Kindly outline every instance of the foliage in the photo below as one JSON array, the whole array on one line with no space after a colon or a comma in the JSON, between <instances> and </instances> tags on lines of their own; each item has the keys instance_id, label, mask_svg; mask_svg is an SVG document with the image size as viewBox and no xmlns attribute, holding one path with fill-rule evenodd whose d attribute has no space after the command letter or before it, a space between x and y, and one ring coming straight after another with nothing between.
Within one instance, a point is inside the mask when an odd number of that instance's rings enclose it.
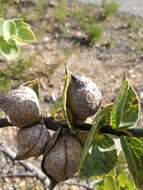
<instances>
[{"instance_id":1,"label":"foliage","mask_svg":"<svg viewBox=\"0 0 143 190\"><path fill-rule=\"evenodd\" d=\"M102 34L104 30L102 26L98 24L94 23L95 24L88 24L85 26L85 30L91 43L93 44L100 40L102 36Z\"/></svg>"},{"instance_id":2,"label":"foliage","mask_svg":"<svg viewBox=\"0 0 143 190\"><path fill-rule=\"evenodd\" d=\"M71 11L71 14L74 20L76 20L81 29L85 32L88 37L89 40L91 44L94 44L100 40L104 31L104 29L101 23L99 25L98 19L98 15L94 15L90 14L90 10L81 8L79 10L77 9L78 10L75 9Z\"/></svg>"},{"instance_id":3,"label":"foliage","mask_svg":"<svg viewBox=\"0 0 143 190\"><path fill-rule=\"evenodd\" d=\"M63 23L64 22L68 12L67 7L67 0L60 0L58 3L58 5L55 9L55 15L57 20L61 23Z\"/></svg>"},{"instance_id":4,"label":"foliage","mask_svg":"<svg viewBox=\"0 0 143 190\"><path fill-rule=\"evenodd\" d=\"M114 48L115 47L115 43L111 38L110 41L109 39L105 45L107 49Z\"/></svg>"},{"instance_id":5,"label":"foliage","mask_svg":"<svg viewBox=\"0 0 143 190\"><path fill-rule=\"evenodd\" d=\"M143 164L142 166L143 160L143 138L136 138L126 137L122 137L121 139L121 143L127 162L129 170L131 173L135 183L136 187L139 187L137 188L142 189L143 185Z\"/></svg>"},{"instance_id":6,"label":"foliage","mask_svg":"<svg viewBox=\"0 0 143 190\"><path fill-rule=\"evenodd\" d=\"M114 128L126 128L134 126L137 123L139 115L140 110L139 107L139 101L137 97L137 94L127 79L126 75L124 75L119 93L115 101L115 104L112 111L111 118L111 126Z\"/></svg>"},{"instance_id":7,"label":"foliage","mask_svg":"<svg viewBox=\"0 0 143 190\"><path fill-rule=\"evenodd\" d=\"M109 125L109 123L108 119L110 116L113 105L108 105L110 106L105 107L102 111L98 113L94 121L93 122L93 126L88 136L83 153L83 156L81 161L80 170L81 177L86 177L97 176L102 175L110 171L114 166L116 162L117 158L117 154L115 149L114 148L114 141L109 137L105 135L100 135L99 132L100 128L101 128L104 126ZM107 161L108 159L108 163Z\"/></svg>"},{"instance_id":8,"label":"foliage","mask_svg":"<svg viewBox=\"0 0 143 190\"><path fill-rule=\"evenodd\" d=\"M104 15L106 18L111 16L115 14L117 11L119 7L119 3L115 0L102 0L102 7L104 10Z\"/></svg>"},{"instance_id":9,"label":"foliage","mask_svg":"<svg viewBox=\"0 0 143 190\"><path fill-rule=\"evenodd\" d=\"M128 171L126 166L126 162L124 158L123 152L122 151L119 153L118 160L115 167L112 171L107 174L102 178L95 183L95 189L100 190L137 190L137 188L135 186L131 176Z\"/></svg>"},{"instance_id":10,"label":"foliage","mask_svg":"<svg viewBox=\"0 0 143 190\"><path fill-rule=\"evenodd\" d=\"M127 132L127 128L135 126L138 120L140 107L137 95L135 91L127 79L125 74L121 84L119 93L116 99L114 104L106 107L101 111L97 115L93 122L93 126L89 134L84 148L83 155L80 166L80 175L82 178L89 177L93 177L105 174L115 167L116 161L116 150L114 146L114 138L109 137L102 134L100 134L100 129L101 130L103 126L109 126L112 128L117 128L114 130L120 131L124 131L127 136L131 135ZM130 143L133 143L132 149L134 149L137 151L132 153L126 141L121 136L121 141L122 145L127 161L130 170L137 187L142 187L142 179L143 175L142 172L138 172L138 168L142 166L135 165L143 162L141 162L142 153L142 149L140 145L141 140L135 141L133 137L128 137ZM106 182L107 183L112 178L108 178ZM135 149L139 149L140 146L140 152ZM132 163L135 162L135 164Z\"/></svg>"},{"instance_id":11,"label":"foliage","mask_svg":"<svg viewBox=\"0 0 143 190\"><path fill-rule=\"evenodd\" d=\"M36 40L36 39L35 35L31 29L31 27L21 19L13 19L5 20L1 18L0 19L0 54L6 58L7 60L11 60L17 57L18 57L19 53L19 46L23 45L28 42L32 42Z\"/></svg>"}]
</instances>

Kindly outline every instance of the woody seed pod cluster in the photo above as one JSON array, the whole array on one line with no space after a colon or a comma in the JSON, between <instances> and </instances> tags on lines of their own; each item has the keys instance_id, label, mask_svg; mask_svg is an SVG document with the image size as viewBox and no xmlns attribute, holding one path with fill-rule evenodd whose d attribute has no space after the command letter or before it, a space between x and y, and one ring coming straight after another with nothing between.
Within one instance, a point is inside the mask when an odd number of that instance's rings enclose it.
<instances>
[{"instance_id":1,"label":"woody seed pod cluster","mask_svg":"<svg viewBox=\"0 0 143 190\"><path fill-rule=\"evenodd\" d=\"M0 108L2 108L8 117L11 123L19 128L17 135L17 152L16 159L19 160L26 159L32 157L37 157L43 153L42 169L47 175L52 177L57 182L63 181L75 176L78 170L82 154L82 147L76 138L67 131L61 134L60 130L55 133L55 137L51 138L49 133L44 124L41 124L41 113L38 98L35 92L31 88L22 86L15 90L9 92L0 96ZM86 77L78 76L71 75L71 80L67 90L67 107L72 114L73 118L75 122L81 122L85 121L89 117L96 113L102 99L102 95L96 84ZM82 142L83 146L85 144Z\"/></svg>"}]
</instances>

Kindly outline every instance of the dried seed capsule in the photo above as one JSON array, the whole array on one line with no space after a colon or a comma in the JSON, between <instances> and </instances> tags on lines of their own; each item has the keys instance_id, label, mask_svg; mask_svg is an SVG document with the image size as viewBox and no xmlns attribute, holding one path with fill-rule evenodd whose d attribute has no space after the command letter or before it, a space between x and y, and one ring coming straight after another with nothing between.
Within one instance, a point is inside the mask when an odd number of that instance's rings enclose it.
<instances>
[{"instance_id":1,"label":"dried seed capsule","mask_svg":"<svg viewBox=\"0 0 143 190\"><path fill-rule=\"evenodd\" d=\"M20 128L22 129L18 130L17 137L17 154L15 159L19 160L26 159L32 157L37 157L42 154L46 145L50 139L50 135L49 132L44 125L39 124L26 128Z\"/></svg>"},{"instance_id":2,"label":"dried seed capsule","mask_svg":"<svg viewBox=\"0 0 143 190\"><path fill-rule=\"evenodd\" d=\"M20 87L18 88L0 96L0 108L5 112L8 117L9 121L14 125L20 128L28 126L40 121L41 119L41 113L38 98L34 90L28 87Z\"/></svg>"},{"instance_id":3,"label":"dried seed capsule","mask_svg":"<svg viewBox=\"0 0 143 190\"><path fill-rule=\"evenodd\" d=\"M72 136L68 134L64 135L63 135L58 138L57 141L50 151L46 154L45 154L43 159L42 166L43 167L46 174L52 177L58 182L63 181L74 176L75 173L77 172L79 165L80 162L82 149L80 143Z\"/></svg>"},{"instance_id":4,"label":"dried seed capsule","mask_svg":"<svg viewBox=\"0 0 143 190\"><path fill-rule=\"evenodd\" d=\"M97 111L99 107L100 103L102 99L102 95L100 90L99 89L96 84L86 77L82 76L73 76L72 74L71 79L72 79L68 90L68 104L71 112L76 123L85 121L88 117L94 115Z\"/></svg>"}]
</instances>

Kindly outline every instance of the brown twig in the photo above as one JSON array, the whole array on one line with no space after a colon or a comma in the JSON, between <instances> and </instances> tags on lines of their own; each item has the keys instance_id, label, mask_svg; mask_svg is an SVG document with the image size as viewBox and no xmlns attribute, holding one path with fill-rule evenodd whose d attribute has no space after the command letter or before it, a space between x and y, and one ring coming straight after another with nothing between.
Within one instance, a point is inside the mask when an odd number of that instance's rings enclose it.
<instances>
[{"instance_id":1,"label":"brown twig","mask_svg":"<svg viewBox=\"0 0 143 190\"><path fill-rule=\"evenodd\" d=\"M44 174L43 173L43 172L36 167L34 166L30 163L26 161L17 161L18 163L24 167L24 168L33 173L34 176L35 174L35 178L36 177L43 183L45 187L49 187L50 183L50 182L46 175ZM6 155L13 161L15 160L15 158L16 154L5 145L2 144L0 147L0 151L4 153Z\"/></svg>"},{"instance_id":2,"label":"brown twig","mask_svg":"<svg viewBox=\"0 0 143 190\"><path fill-rule=\"evenodd\" d=\"M9 178L20 177L24 178L22 177L37 177L35 174L31 173L12 173L14 174L8 173L2 173L1 175L0 173L0 178Z\"/></svg>"}]
</instances>

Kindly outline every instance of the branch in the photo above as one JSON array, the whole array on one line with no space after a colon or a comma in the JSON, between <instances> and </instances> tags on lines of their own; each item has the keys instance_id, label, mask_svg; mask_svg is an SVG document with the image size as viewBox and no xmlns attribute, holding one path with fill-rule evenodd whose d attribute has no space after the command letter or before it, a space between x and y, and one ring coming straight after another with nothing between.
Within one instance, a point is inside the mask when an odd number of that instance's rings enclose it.
<instances>
[{"instance_id":1,"label":"branch","mask_svg":"<svg viewBox=\"0 0 143 190\"><path fill-rule=\"evenodd\" d=\"M49 187L50 183L50 182L46 175L41 172L41 170L40 170L34 166L30 163L26 161L18 161L18 163L24 167L26 169L34 174L45 186L45 187ZM2 144L0 148L0 151L4 153L6 155L13 161L15 160L15 156L16 154L6 146Z\"/></svg>"},{"instance_id":2,"label":"branch","mask_svg":"<svg viewBox=\"0 0 143 190\"><path fill-rule=\"evenodd\" d=\"M8 127L9 126L14 126L10 123L9 122L6 118L2 118L1 120L0 118L0 128Z\"/></svg>"},{"instance_id":3,"label":"branch","mask_svg":"<svg viewBox=\"0 0 143 190\"><path fill-rule=\"evenodd\" d=\"M13 173L15 174L7 173L2 173L1 175L0 173L0 178L9 178L20 177L24 178L22 177L36 177L36 175L32 173Z\"/></svg>"},{"instance_id":4,"label":"branch","mask_svg":"<svg viewBox=\"0 0 143 190\"><path fill-rule=\"evenodd\" d=\"M44 117L43 119L45 124L48 129L55 131L58 129L60 128L58 127L67 128L68 128L67 124L63 121L54 120L54 118L52 117ZM87 123L82 123L84 124L76 125L75 124L75 128L82 130L89 131L91 129L92 125ZM13 124L9 122L6 118L2 118L4 119L0 119L0 128L9 127L9 126L13 126Z\"/></svg>"},{"instance_id":5,"label":"branch","mask_svg":"<svg viewBox=\"0 0 143 190\"><path fill-rule=\"evenodd\" d=\"M104 126L100 129L100 133L106 134L110 134L115 135L119 137L124 136L141 137L143 137L143 129L141 128L131 128L124 130L120 128L116 129L114 129L110 126ZM44 117L43 120L48 130L49 129L55 131L59 129L59 127L69 129L67 124L63 121L56 120L55 121L53 117ZM92 124L87 123L83 123L81 124L76 124L73 126L77 129L85 131L90 131L92 126ZM8 127L9 126L14 126L5 118L1 119L0 120L0 128Z\"/></svg>"}]
</instances>

